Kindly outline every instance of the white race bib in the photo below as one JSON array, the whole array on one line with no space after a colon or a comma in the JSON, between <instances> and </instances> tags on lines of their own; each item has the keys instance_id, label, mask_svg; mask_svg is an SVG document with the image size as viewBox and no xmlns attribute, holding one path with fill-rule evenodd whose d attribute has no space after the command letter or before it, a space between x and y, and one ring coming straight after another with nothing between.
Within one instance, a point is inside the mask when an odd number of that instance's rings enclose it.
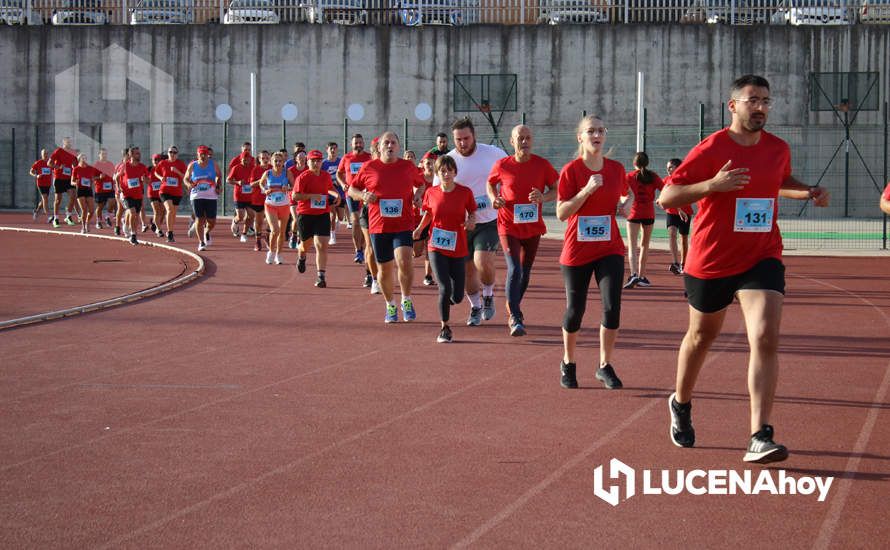
<instances>
[{"instance_id":1,"label":"white race bib","mask_svg":"<svg viewBox=\"0 0 890 550\"><path fill-rule=\"evenodd\" d=\"M359 162L353 162L351 163L350 164L350 172L353 176L354 175L358 173L363 163Z\"/></svg>"},{"instance_id":2,"label":"white race bib","mask_svg":"<svg viewBox=\"0 0 890 550\"><path fill-rule=\"evenodd\" d=\"M127 180L127 187L131 189L138 188L141 184L140 179L136 178L131 178Z\"/></svg>"},{"instance_id":3,"label":"white race bib","mask_svg":"<svg viewBox=\"0 0 890 550\"><path fill-rule=\"evenodd\" d=\"M520 204L516 203L514 206L514 223L519 224L534 223L539 221L539 215L537 204Z\"/></svg>"},{"instance_id":4,"label":"white race bib","mask_svg":"<svg viewBox=\"0 0 890 550\"><path fill-rule=\"evenodd\" d=\"M42 168L41 169L41 174L44 175L51 175L51 169L48 167L44 167Z\"/></svg>"},{"instance_id":5,"label":"white race bib","mask_svg":"<svg viewBox=\"0 0 890 550\"><path fill-rule=\"evenodd\" d=\"M103 191L111 191L113 190L113 186L112 182L104 182L103 181L102 186Z\"/></svg>"},{"instance_id":6,"label":"white race bib","mask_svg":"<svg viewBox=\"0 0 890 550\"><path fill-rule=\"evenodd\" d=\"M175 177L167 177L166 180L166 185L169 186L178 186L179 182L179 180Z\"/></svg>"},{"instance_id":7,"label":"white race bib","mask_svg":"<svg viewBox=\"0 0 890 550\"><path fill-rule=\"evenodd\" d=\"M484 210L492 207L489 197L486 195L482 196L475 197L476 206L478 211Z\"/></svg>"},{"instance_id":8,"label":"white race bib","mask_svg":"<svg viewBox=\"0 0 890 550\"><path fill-rule=\"evenodd\" d=\"M252 186L249 184L242 184L241 187L241 193L244 194L252 194Z\"/></svg>"},{"instance_id":9,"label":"white race bib","mask_svg":"<svg viewBox=\"0 0 890 550\"><path fill-rule=\"evenodd\" d=\"M380 199L379 204L380 212L382 217L393 218L401 217L403 206L402 199Z\"/></svg>"},{"instance_id":10,"label":"white race bib","mask_svg":"<svg viewBox=\"0 0 890 550\"><path fill-rule=\"evenodd\" d=\"M198 192L201 192L210 190L210 184L206 183L199 183L196 188Z\"/></svg>"},{"instance_id":11,"label":"white race bib","mask_svg":"<svg viewBox=\"0 0 890 550\"><path fill-rule=\"evenodd\" d=\"M737 198L734 219L734 232L771 232L773 223L774 199L742 198Z\"/></svg>"},{"instance_id":12,"label":"white race bib","mask_svg":"<svg viewBox=\"0 0 890 550\"><path fill-rule=\"evenodd\" d=\"M63 175L70 176L72 172L72 171L71 167L65 166L63 168L62 166L62 171Z\"/></svg>"},{"instance_id":13,"label":"white race bib","mask_svg":"<svg viewBox=\"0 0 890 550\"><path fill-rule=\"evenodd\" d=\"M602 216L579 216L577 235L578 241L585 242L611 241L611 216L607 215Z\"/></svg>"},{"instance_id":14,"label":"white race bib","mask_svg":"<svg viewBox=\"0 0 890 550\"><path fill-rule=\"evenodd\" d=\"M81 187L85 187L87 188L91 186L91 180L92 179L83 177L81 178L80 179L80 183Z\"/></svg>"},{"instance_id":15,"label":"white race bib","mask_svg":"<svg viewBox=\"0 0 890 550\"><path fill-rule=\"evenodd\" d=\"M287 204L286 193L279 191L268 193L267 199L267 203L273 206L286 206Z\"/></svg>"},{"instance_id":16,"label":"white race bib","mask_svg":"<svg viewBox=\"0 0 890 550\"><path fill-rule=\"evenodd\" d=\"M151 187L153 191L159 191L161 186L161 182L159 181L154 181L151 183Z\"/></svg>"},{"instance_id":17,"label":"white race bib","mask_svg":"<svg viewBox=\"0 0 890 550\"><path fill-rule=\"evenodd\" d=\"M327 205L327 201L328 195L323 195L320 199L316 198L311 199L310 203L311 209L325 209Z\"/></svg>"},{"instance_id":18,"label":"white race bib","mask_svg":"<svg viewBox=\"0 0 890 550\"><path fill-rule=\"evenodd\" d=\"M432 230L431 239L432 246L439 249L451 251L455 251L457 242L457 232L445 230L435 226Z\"/></svg>"}]
</instances>

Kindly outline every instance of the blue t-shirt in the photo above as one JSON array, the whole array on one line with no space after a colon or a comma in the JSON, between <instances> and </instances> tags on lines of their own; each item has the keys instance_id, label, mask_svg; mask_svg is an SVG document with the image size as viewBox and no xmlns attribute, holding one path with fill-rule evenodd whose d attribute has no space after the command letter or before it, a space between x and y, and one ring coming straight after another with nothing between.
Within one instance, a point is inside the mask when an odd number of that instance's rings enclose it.
<instances>
[{"instance_id":1,"label":"blue t-shirt","mask_svg":"<svg viewBox=\"0 0 890 550\"><path fill-rule=\"evenodd\" d=\"M337 183L336 174L342 158L338 157L332 161L326 159L322 162L321 171L326 172L330 175L333 183L335 184Z\"/></svg>"}]
</instances>

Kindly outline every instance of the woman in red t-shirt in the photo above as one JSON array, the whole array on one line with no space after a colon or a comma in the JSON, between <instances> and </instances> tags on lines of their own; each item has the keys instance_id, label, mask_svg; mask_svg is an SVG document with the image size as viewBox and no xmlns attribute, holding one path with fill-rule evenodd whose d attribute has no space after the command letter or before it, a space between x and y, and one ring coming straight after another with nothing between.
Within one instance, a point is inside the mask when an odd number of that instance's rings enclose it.
<instances>
[{"instance_id":1,"label":"woman in red t-shirt","mask_svg":"<svg viewBox=\"0 0 890 550\"><path fill-rule=\"evenodd\" d=\"M38 212L42 207L43 212L48 216L47 201L49 192L52 185L52 169L47 162L48 158L48 151L45 149L41 149L41 158L32 165L29 174L36 179L36 183L39 193L38 192L39 199L33 211L33 218L36 220ZM52 221L52 217L49 217L49 221Z\"/></svg>"},{"instance_id":2,"label":"woman in red t-shirt","mask_svg":"<svg viewBox=\"0 0 890 550\"><path fill-rule=\"evenodd\" d=\"M628 240L628 260L631 273L623 289L629 289L635 286L648 287L652 285L645 275L649 246L655 218L654 204L656 191L662 188L664 184L659 176L653 171L648 169L649 159L645 152L639 152L634 155L633 164L635 170L626 175L625 197L623 203L627 203L627 192L631 192L633 196L633 202L627 218ZM642 229L642 239L639 238Z\"/></svg>"},{"instance_id":3,"label":"woman in red t-shirt","mask_svg":"<svg viewBox=\"0 0 890 550\"><path fill-rule=\"evenodd\" d=\"M300 174L295 181L292 198L296 205L297 223L300 241L297 268L300 273L305 272L306 254L309 240L313 242L316 253L317 279L314 286L321 288L326 287L326 271L328 240L331 228L330 211L340 203L339 193L335 190L329 174L321 170L324 156L320 150L311 150L308 154L308 169Z\"/></svg>"},{"instance_id":4,"label":"woman in red t-shirt","mask_svg":"<svg viewBox=\"0 0 890 550\"><path fill-rule=\"evenodd\" d=\"M159 170L160 163L168 159L167 155L161 153L152 155L152 165L149 169L149 185L147 191L148 196L152 210L152 214L150 226L151 230L159 237L163 237L165 233L161 230L160 226L166 213L161 197L161 190L163 182L163 177Z\"/></svg>"},{"instance_id":5,"label":"woman in red t-shirt","mask_svg":"<svg viewBox=\"0 0 890 550\"><path fill-rule=\"evenodd\" d=\"M672 262L668 270L675 275L682 275L688 248L688 236L690 231L691 221L694 212L691 205L685 205L679 208L666 208L666 227L668 231L668 239L669 247L672 257ZM678 158L671 158L666 165L667 175L664 179L664 186L669 185L671 175L680 165L682 161ZM678 248L677 239L679 235L680 245ZM660 200L656 202L661 207Z\"/></svg>"},{"instance_id":6,"label":"woman in red t-shirt","mask_svg":"<svg viewBox=\"0 0 890 550\"><path fill-rule=\"evenodd\" d=\"M263 250L264 233L265 207L265 195L259 185L259 182L264 174L272 167L271 162L271 156L268 150L262 150L257 157L257 162L253 168L251 175L251 180L253 192L251 199L251 208L254 213L253 218L253 227L255 234L255 242L254 251L259 252Z\"/></svg>"},{"instance_id":7,"label":"woman in red t-shirt","mask_svg":"<svg viewBox=\"0 0 890 550\"><path fill-rule=\"evenodd\" d=\"M584 116L577 127L578 157L563 167L559 177L556 214L559 219L568 222L560 262L566 289L567 306L563 321L564 356L561 365L561 385L565 388L577 388L575 354L577 339L585 309L591 277L595 275L601 296L603 313L600 329L600 363L595 376L609 389L621 388L622 384L610 363L620 323L621 287L624 272L624 247L615 218L616 209L624 189L624 169L620 163L603 157L607 131L602 120L594 116Z\"/></svg>"},{"instance_id":8,"label":"woman in red t-shirt","mask_svg":"<svg viewBox=\"0 0 890 550\"><path fill-rule=\"evenodd\" d=\"M78 205L82 213L80 221L82 226L81 231L82 234L89 233L89 223L94 214L95 206L93 196L93 189L94 181L101 176L97 169L87 164L85 154L82 153L77 155L77 163L73 168L71 174L71 184L76 190L76 194Z\"/></svg>"},{"instance_id":9,"label":"woman in red t-shirt","mask_svg":"<svg viewBox=\"0 0 890 550\"><path fill-rule=\"evenodd\" d=\"M414 258L424 257L425 271L423 285L432 287L435 283L427 249L427 244L429 229L428 227L421 232L419 240L415 240L414 245ZM432 186L435 174L435 163L437 159L437 155L427 152L422 157L418 165L418 169L424 180L425 184L425 188L423 192ZM422 210L415 207L415 218L418 223L422 217ZM416 191L420 188L415 188Z\"/></svg>"},{"instance_id":10,"label":"woman in red t-shirt","mask_svg":"<svg viewBox=\"0 0 890 550\"><path fill-rule=\"evenodd\" d=\"M424 195L422 209L424 213L412 236L415 240L419 239L425 228L430 225L430 235L428 249L430 263L437 279L439 290L439 307L441 328L436 342L449 344L452 340L452 333L448 323L450 316L450 306L459 304L463 300L465 285L465 266L468 254L466 231L475 229L476 202L471 189L455 182L457 167L453 157L443 156L436 159L435 168L440 180L440 185L428 188Z\"/></svg>"}]
</instances>

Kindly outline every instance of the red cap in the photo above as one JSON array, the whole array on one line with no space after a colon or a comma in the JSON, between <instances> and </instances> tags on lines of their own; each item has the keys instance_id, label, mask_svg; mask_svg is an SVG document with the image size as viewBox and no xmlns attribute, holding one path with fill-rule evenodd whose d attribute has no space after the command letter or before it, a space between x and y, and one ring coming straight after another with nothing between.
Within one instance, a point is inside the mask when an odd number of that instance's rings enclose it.
<instances>
[{"instance_id":1,"label":"red cap","mask_svg":"<svg viewBox=\"0 0 890 550\"><path fill-rule=\"evenodd\" d=\"M317 159L319 160L324 158L323 153L319 150L310 150L307 155L308 159Z\"/></svg>"},{"instance_id":2,"label":"red cap","mask_svg":"<svg viewBox=\"0 0 890 550\"><path fill-rule=\"evenodd\" d=\"M437 160L438 156L430 151L428 151L423 155L422 160L429 159L433 160Z\"/></svg>"},{"instance_id":3,"label":"red cap","mask_svg":"<svg viewBox=\"0 0 890 550\"><path fill-rule=\"evenodd\" d=\"M160 161L164 159L164 155L160 154L156 154L152 155L152 160L156 161Z\"/></svg>"},{"instance_id":4,"label":"red cap","mask_svg":"<svg viewBox=\"0 0 890 550\"><path fill-rule=\"evenodd\" d=\"M210 149L208 146L202 145L197 147L197 154L210 154Z\"/></svg>"},{"instance_id":5,"label":"red cap","mask_svg":"<svg viewBox=\"0 0 890 550\"><path fill-rule=\"evenodd\" d=\"M372 146L380 141L380 137L379 136L375 136L371 141Z\"/></svg>"}]
</instances>

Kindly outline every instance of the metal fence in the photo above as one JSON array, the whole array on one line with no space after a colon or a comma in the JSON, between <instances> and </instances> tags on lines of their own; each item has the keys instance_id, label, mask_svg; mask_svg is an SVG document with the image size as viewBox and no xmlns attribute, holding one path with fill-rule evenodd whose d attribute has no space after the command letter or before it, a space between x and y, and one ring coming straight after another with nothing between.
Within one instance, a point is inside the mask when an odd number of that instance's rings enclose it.
<instances>
[{"instance_id":1,"label":"metal fence","mask_svg":"<svg viewBox=\"0 0 890 550\"><path fill-rule=\"evenodd\" d=\"M832 206L826 209L814 208L799 201L780 199L780 222L788 247L804 249L881 249L887 247L886 219L878 209L879 196L888 177L887 125L860 125L853 135L862 161L855 155L847 165L843 150L829 163L833 153L844 140L843 128L836 126L770 126L770 131L786 140L791 145L794 174L809 184L819 183L832 192ZM361 132L368 140L386 129L394 129L401 137L404 149L411 149L419 156L434 145L436 128L411 124L404 120L355 123L345 120L338 123L310 125L259 124L254 150L291 150L295 142L303 142L309 148L323 149L328 141L339 142L342 154L348 145L348 137ZM27 171L42 147L52 147L53 129L51 124L35 125L0 126L0 207L27 207L34 204L38 194ZM214 148L214 157L224 164L237 153L242 142L251 138L249 124L206 123L164 127L164 142L178 145L183 160L192 160L197 144L207 144ZM683 158L701 137L716 130L718 126L701 124L688 126L662 126L647 128L645 135L645 148L657 173L663 175L666 162L673 157ZM574 134L574 122L555 123L527 120L535 135L535 152L548 159L558 169L575 156L577 144ZM609 126L608 141L611 157L631 169L630 163L636 148L636 127L631 125ZM149 125L127 124L126 142L142 146L144 163L151 157ZM483 144L495 141L495 134L477 118L477 138ZM509 132L508 128L522 120L522 113L505 119L501 136ZM220 214L232 213L231 195L227 192L227 198L220 203ZM120 144L109 145L109 160L118 161ZM81 129L93 139L100 141L99 127Z\"/></svg>"},{"instance_id":2,"label":"metal fence","mask_svg":"<svg viewBox=\"0 0 890 550\"><path fill-rule=\"evenodd\" d=\"M115 24L197 24L214 23L233 24L328 23L363 25L463 25L486 24L522 25L535 24L602 24L639 23L819 25L890 24L890 0L0 0L0 21L12 24L94 25Z\"/></svg>"}]
</instances>

